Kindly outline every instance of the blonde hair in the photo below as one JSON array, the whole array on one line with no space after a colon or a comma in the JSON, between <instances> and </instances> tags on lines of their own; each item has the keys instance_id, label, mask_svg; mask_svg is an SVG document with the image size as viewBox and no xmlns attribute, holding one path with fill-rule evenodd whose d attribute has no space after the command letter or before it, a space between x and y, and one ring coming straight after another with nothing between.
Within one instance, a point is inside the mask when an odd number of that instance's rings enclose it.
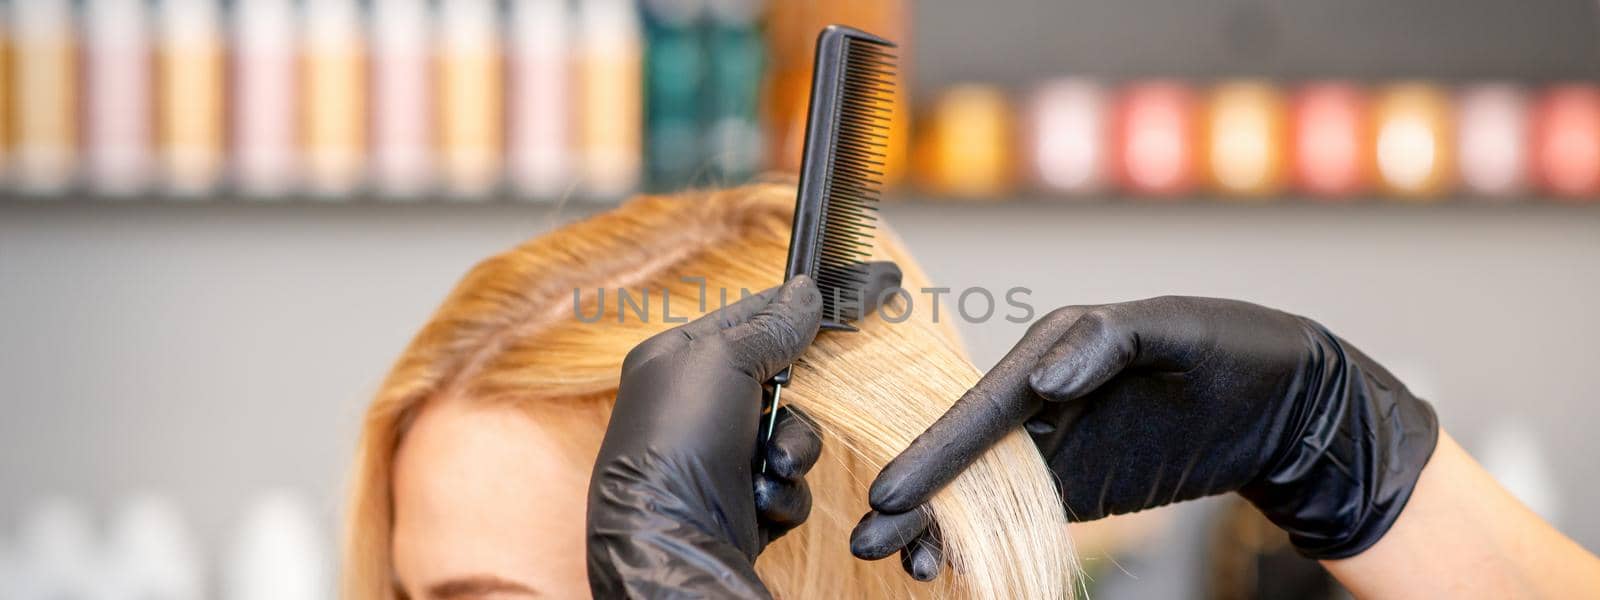
<instances>
[{"instance_id":1,"label":"blonde hair","mask_svg":"<svg viewBox=\"0 0 1600 600\"><path fill-rule=\"evenodd\" d=\"M794 192L792 185L759 186L672 196L645 196L532 240L478 264L462 280L397 361L366 414L358 450L345 556L343 591L345 598L383 600L396 598L390 546L392 521L391 468L398 443L421 406L441 396L514 404L536 418L551 411L592 416L593 431L575 432L576 446L593 456L615 395L622 358L638 342L673 325L658 311L643 318L602 295L622 288L657 299L646 310L661 308L664 293L670 300L671 316L692 318L721 304L719 291L758 290L778 284L785 259ZM881 315L863 320L859 334L821 334L797 366L784 398L810 415L825 437L825 454L808 477L815 504L808 523L774 543L758 559L757 570L778 598L894 598L920 596L971 598L1070 597L1076 573L1064 515L1050 474L1025 434L1014 431L930 503L951 565L935 584L917 583L902 573L897 561L862 562L849 556L848 533L867 508L866 489L879 469L979 378L949 326L932 321L931 311L895 301ZM875 256L897 261L905 271L905 289L926 288L925 276L889 232L881 230Z\"/></svg>"}]
</instances>

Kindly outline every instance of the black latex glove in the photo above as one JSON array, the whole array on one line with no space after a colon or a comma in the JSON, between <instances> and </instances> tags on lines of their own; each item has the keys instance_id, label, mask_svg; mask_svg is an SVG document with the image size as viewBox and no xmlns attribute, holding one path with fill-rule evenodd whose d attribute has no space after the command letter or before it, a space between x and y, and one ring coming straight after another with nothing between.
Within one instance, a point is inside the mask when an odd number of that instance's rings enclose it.
<instances>
[{"instance_id":1,"label":"black latex glove","mask_svg":"<svg viewBox=\"0 0 1600 600\"><path fill-rule=\"evenodd\" d=\"M764 382L797 359L814 339L822 319L821 297L810 277L796 277L780 287L768 290L646 340L630 352L624 361L616 404L590 481L587 516L587 562L591 590L597 598L677 598L770 597L754 570L755 557L771 542L806 520L812 497L803 477L820 456L821 440L799 412L781 408L771 441L757 457ZM882 298L881 289L898 286L901 272L891 263L871 263L867 298ZM766 473L759 473L760 459L767 461Z\"/></svg>"},{"instance_id":2,"label":"black latex glove","mask_svg":"<svg viewBox=\"0 0 1600 600\"><path fill-rule=\"evenodd\" d=\"M1047 315L970 391L882 471L869 490L872 508L852 536L852 552L863 558L883 558L915 541L903 559L915 578L930 579L938 572L937 541L923 531L929 520L918 508L999 439L1023 424L1058 479L1069 520L1084 521L1237 490L1289 534L1302 555L1321 559L1349 557L1376 543L1400 513L1437 441L1438 426L1434 411L1377 363L1312 320L1248 303L1210 298L1164 297L1119 304L1062 308Z\"/></svg>"}]
</instances>

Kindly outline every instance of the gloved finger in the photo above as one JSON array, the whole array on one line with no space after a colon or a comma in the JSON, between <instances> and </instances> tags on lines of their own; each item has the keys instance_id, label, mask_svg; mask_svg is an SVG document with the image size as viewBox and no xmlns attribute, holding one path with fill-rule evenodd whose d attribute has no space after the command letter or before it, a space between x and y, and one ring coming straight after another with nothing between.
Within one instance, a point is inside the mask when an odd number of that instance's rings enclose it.
<instances>
[{"instance_id":1,"label":"gloved finger","mask_svg":"<svg viewBox=\"0 0 1600 600\"><path fill-rule=\"evenodd\" d=\"M808 484L803 480L785 480L764 473L756 475L754 485L754 495L758 518L775 537L803 523L809 516L812 506L812 496Z\"/></svg>"},{"instance_id":2,"label":"gloved finger","mask_svg":"<svg viewBox=\"0 0 1600 600\"><path fill-rule=\"evenodd\" d=\"M1081 402L1046 402L1043 408L1024 423L1023 427L1038 447L1056 447L1055 441L1060 437L1062 430L1069 429L1068 425L1077 420L1085 412L1086 404Z\"/></svg>"},{"instance_id":3,"label":"gloved finger","mask_svg":"<svg viewBox=\"0 0 1600 600\"><path fill-rule=\"evenodd\" d=\"M743 322L721 331L720 335L730 345L729 359L734 367L748 374L758 381L766 381L779 371L794 362L809 346L817 334L822 319L821 296L814 281L808 276L800 275L791 279L778 289L771 301Z\"/></svg>"},{"instance_id":4,"label":"gloved finger","mask_svg":"<svg viewBox=\"0 0 1600 600\"><path fill-rule=\"evenodd\" d=\"M934 580L942 570L944 563L943 547L936 526L930 529L901 551L901 560L903 569L915 580L926 582Z\"/></svg>"},{"instance_id":5,"label":"gloved finger","mask_svg":"<svg viewBox=\"0 0 1600 600\"><path fill-rule=\"evenodd\" d=\"M858 558L866 560L877 560L885 558L910 545L927 531L933 522L931 514L924 508L919 507L913 510L901 513L884 513L877 511L872 511L865 515L851 533L851 553Z\"/></svg>"},{"instance_id":6,"label":"gloved finger","mask_svg":"<svg viewBox=\"0 0 1600 600\"><path fill-rule=\"evenodd\" d=\"M1079 398L1099 387L1133 363L1139 352L1136 318L1107 307L1090 311L1074 322L1054 345L1039 358L1028 379L1030 387L1038 394L1053 401L1064 402Z\"/></svg>"},{"instance_id":7,"label":"gloved finger","mask_svg":"<svg viewBox=\"0 0 1600 600\"><path fill-rule=\"evenodd\" d=\"M680 351L692 340L717 334L721 331L744 322L769 304L780 288L774 287L743 298L731 304L709 312L694 320L674 328L658 333L636 346L625 358L623 370L628 370L630 365L637 364L663 354Z\"/></svg>"},{"instance_id":8,"label":"gloved finger","mask_svg":"<svg viewBox=\"0 0 1600 600\"><path fill-rule=\"evenodd\" d=\"M780 406L773 434L765 449L765 458L769 473L783 479L792 481L801 479L816 463L822 450L822 441L819 430L804 414L788 405Z\"/></svg>"},{"instance_id":9,"label":"gloved finger","mask_svg":"<svg viewBox=\"0 0 1600 600\"><path fill-rule=\"evenodd\" d=\"M1064 402L1077 399L1091 393L1128 368L1155 368L1177 371L1187 371L1211 354L1216 332L1210 329L1210 321L1183 317L1206 310L1190 306L1196 298L1159 297L1128 303L1096 307L1083 314L1068 327L1054 345L1040 357L1028 380L1034 391L1049 400ZM1253 305L1238 303L1234 309L1259 310Z\"/></svg>"},{"instance_id":10,"label":"gloved finger","mask_svg":"<svg viewBox=\"0 0 1600 600\"><path fill-rule=\"evenodd\" d=\"M869 502L875 510L892 513L904 512L923 504L976 460L981 454L1023 423L1042 406L1043 400L1030 389L1028 377L1040 358L1085 308L1070 307L1052 312L1029 329L1020 342L970 390L901 453L887 464L870 487Z\"/></svg>"}]
</instances>

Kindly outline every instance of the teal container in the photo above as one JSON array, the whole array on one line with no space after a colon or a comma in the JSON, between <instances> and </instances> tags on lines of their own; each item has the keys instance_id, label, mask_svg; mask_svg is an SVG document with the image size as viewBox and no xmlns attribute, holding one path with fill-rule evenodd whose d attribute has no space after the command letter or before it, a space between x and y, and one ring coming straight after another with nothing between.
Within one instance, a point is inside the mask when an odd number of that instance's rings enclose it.
<instances>
[{"instance_id":1,"label":"teal container","mask_svg":"<svg viewBox=\"0 0 1600 600\"><path fill-rule=\"evenodd\" d=\"M697 174L706 168L707 153L704 141L702 117L708 68L707 54L704 41L705 14L704 3L698 0L651 0L643 3L646 47L644 59L645 161L646 189L653 192L669 192L683 189L693 184Z\"/></svg>"}]
</instances>

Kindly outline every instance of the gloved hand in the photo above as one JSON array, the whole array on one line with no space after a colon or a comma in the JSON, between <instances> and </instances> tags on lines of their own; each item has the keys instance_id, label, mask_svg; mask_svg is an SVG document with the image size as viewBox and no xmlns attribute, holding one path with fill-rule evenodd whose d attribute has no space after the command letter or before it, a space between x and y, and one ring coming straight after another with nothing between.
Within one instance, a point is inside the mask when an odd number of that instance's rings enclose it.
<instances>
[{"instance_id":1,"label":"gloved hand","mask_svg":"<svg viewBox=\"0 0 1600 600\"><path fill-rule=\"evenodd\" d=\"M822 299L812 279L802 276L648 339L632 350L624 361L616 404L591 477L587 513L587 561L591 590L597 598L770 597L754 570L755 557L771 542L807 519L812 496L803 478L821 454L821 439L799 411L782 408L763 456L756 456L764 382L797 359L812 342L822 320ZM881 289L900 285L900 270L891 263L870 263L865 298L882 298ZM761 474L759 458L768 466Z\"/></svg>"},{"instance_id":2,"label":"gloved hand","mask_svg":"<svg viewBox=\"0 0 1600 600\"><path fill-rule=\"evenodd\" d=\"M852 551L861 558L880 559L907 545L906 568L921 580L938 573L937 542L924 532L929 519L918 508L999 439L1023 425L1057 477L1069 520L1084 521L1237 490L1285 531L1302 554L1322 560L1356 555L1378 541L1401 512L1439 436L1435 412L1381 366L1310 319L1242 302L1210 298L1162 297L1126 303L1062 308L1040 319L992 371L882 471L869 490L872 509L852 535Z\"/></svg>"}]
</instances>

